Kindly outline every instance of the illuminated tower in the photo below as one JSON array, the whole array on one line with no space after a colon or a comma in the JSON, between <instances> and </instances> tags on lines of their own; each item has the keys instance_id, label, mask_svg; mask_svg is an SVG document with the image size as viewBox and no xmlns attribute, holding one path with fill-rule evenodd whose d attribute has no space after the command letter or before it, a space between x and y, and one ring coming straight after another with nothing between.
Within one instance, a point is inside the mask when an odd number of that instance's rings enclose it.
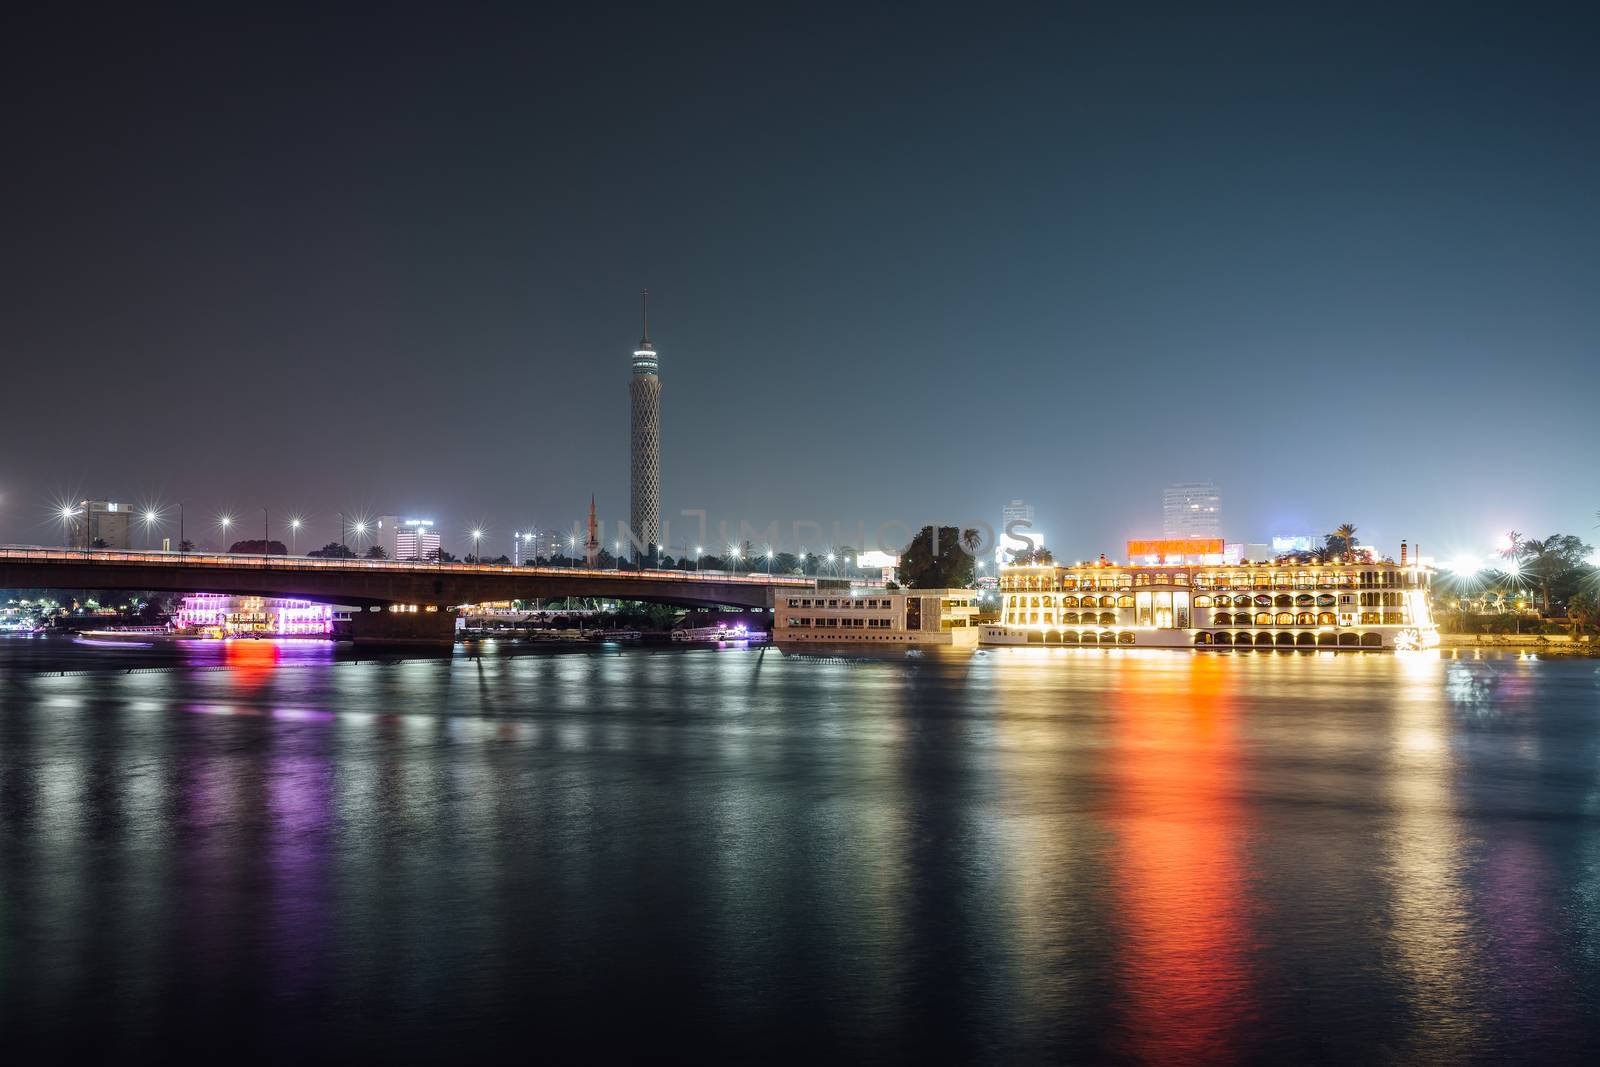
<instances>
[{"instance_id":1,"label":"illuminated tower","mask_svg":"<svg viewBox=\"0 0 1600 1067\"><path fill-rule=\"evenodd\" d=\"M631 401L631 482L630 519L631 533L643 543L645 555L653 558L661 538L660 521L660 386L658 356L648 337L648 290L642 290L641 297L643 336L632 357L632 371L629 388Z\"/></svg>"}]
</instances>

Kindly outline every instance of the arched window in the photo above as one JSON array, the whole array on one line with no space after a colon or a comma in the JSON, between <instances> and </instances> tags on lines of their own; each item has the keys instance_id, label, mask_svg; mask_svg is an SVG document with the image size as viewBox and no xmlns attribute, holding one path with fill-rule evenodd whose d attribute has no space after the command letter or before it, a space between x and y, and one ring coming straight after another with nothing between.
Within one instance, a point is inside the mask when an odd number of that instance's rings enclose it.
<instances>
[{"instance_id":1,"label":"arched window","mask_svg":"<svg viewBox=\"0 0 1600 1067\"><path fill-rule=\"evenodd\" d=\"M1193 599L1192 603L1195 608L1204 608L1213 606L1213 599L1208 595L1196 595Z\"/></svg>"},{"instance_id":2,"label":"arched window","mask_svg":"<svg viewBox=\"0 0 1600 1067\"><path fill-rule=\"evenodd\" d=\"M1115 624L1116 620L1115 613L1109 611L1100 613L1099 624L1103 626L1110 626Z\"/></svg>"},{"instance_id":3,"label":"arched window","mask_svg":"<svg viewBox=\"0 0 1600 1067\"><path fill-rule=\"evenodd\" d=\"M1213 625L1231 625L1233 622L1233 617L1231 613L1223 611L1215 614L1213 620Z\"/></svg>"},{"instance_id":4,"label":"arched window","mask_svg":"<svg viewBox=\"0 0 1600 1067\"><path fill-rule=\"evenodd\" d=\"M1286 608L1293 606L1293 598L1287 594L1279 594L1274 601L1274 606L1280 608Z\"/></svg>"},{"instance_id":5,"label":"arched window","mask_svg":"<svg viewBox=\"0 0 1600 1067\"><path fill-rule=\"evenodd\" d=\"M1135 575L1133 584L1136 586L1148 586L1150 583L1150 574L1141 572Z\"/></svg>"},{"instance_id":6,"label":"arched window","mask_svg":"<svg viewBox=\"0 0 1600 1067\"><path fill-rule=\"evenodd\" d=\"M1307 611L1297 612L1295 621L1297 625L1315 625L1315 616L1313 612Z\"/></svg>"},{"instance_id":7,"label":"arched window","mask_svg":"<svg viewBox=\"0 0 1600 1067\"><path fill-rule=\"evenodd\" d=\"M1258 626L1268 626L1272 625L1272 616L1270 612L1263 611L1255 613L1254 624Z\"/></svg>"},{"instance_id":8,"label":"arched window","mask_svg":"<svg viewBox=\"0 0 1600 1067\"><path fill-rule=\"evenodd\" d=\"M1292 625L1294 622L1294 615L1290 612L1285 611L1277 613L1275 620L1276 624L1281 626Z\"/></svg>"},{"instance_id":9,"label":"arched window","mask_svg":"<svg viewBox=\"0 0 1600 1067\"><path fill-rule=\"evenodd\" d=\"M1123 607L1133 607L1135 604L1135 597L1128 595L1124 595L1117 598L1116 602L1116 606Z\"/></svg>"},{"instance_id":10,"label":"arched window","mask_svg":"<svg viewBox=\"0 0 1600 1067\"><path fill-rule=\"evenodd\" d=\"M1078 597L1069 595L1062 598L1062 606L1074 608L1078 606Z\"/></svg>"},{"instance_id":11,"label":"arched window","mask_svg":"<svg viewBox=\"0 0 1600 1067\"><path fill-rule=\"evenodd\" d=\"M1319 625L1331 626L1336 624L1336 615L1332 612L1320 612L1317 617L1317 621Z\"/></svg>"},{"instance_id":12,"label":"arched window","mask_svg":"<svg viewBox=\"0 0 1600 1067\"><path fill-rule=\"evenodd\" d=\"M1273 607L1272 597L1265 594L1259 594L1254 597L1254 602L1257 607Z\"/></svg>"},{"instance_id":13,"label":"arched window","mask_svg":"<svg viewBox=\"0 0 1600 1067\"><path fill-rule=\"evenodd\" d=\"M1156 573L1153 578L1153 584L1162 585L1170 584L1169 575L1162 573Z\"/></svg>"}]
</instances>

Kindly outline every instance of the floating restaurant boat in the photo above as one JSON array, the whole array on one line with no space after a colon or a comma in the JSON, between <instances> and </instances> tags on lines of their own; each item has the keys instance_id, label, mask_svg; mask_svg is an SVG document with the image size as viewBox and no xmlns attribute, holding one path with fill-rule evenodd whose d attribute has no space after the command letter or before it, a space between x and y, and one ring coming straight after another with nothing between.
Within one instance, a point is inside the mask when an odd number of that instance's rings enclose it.
<instances>
[{"instance_id":1,"label":"floating restaurant boat","mask_svg":"<svg viewBox=\"0 0 1600 1067\"><path fill-rule=\"evenodd\" d=\"M1368 650L1403 650L1435 647L1440 643L1429 605L1430 569L1407 561L1404 546L1399 563L1385 560L1350 562L1124 565L1105 562L1002 567L999 577L1000 619L980 626L981 645L1116 646L1219 649L1240 648Z\"/></svg>"}]
</instances>

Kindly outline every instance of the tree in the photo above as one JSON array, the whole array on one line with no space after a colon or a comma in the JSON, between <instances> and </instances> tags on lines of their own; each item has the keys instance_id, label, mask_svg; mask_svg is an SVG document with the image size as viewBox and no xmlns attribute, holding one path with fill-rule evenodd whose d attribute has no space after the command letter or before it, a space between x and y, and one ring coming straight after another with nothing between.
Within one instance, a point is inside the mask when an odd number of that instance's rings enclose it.
<instances>
[{"instance_id":1,"label":"tree","mask_svg":"<svg viewBox=\"0 0 1600 1067\"><path fill-rule=\"evenodd\" d=\"M307 556L315 558L346 559L356 558L354 553L345 545L338 542L330 542L322 548L308 552Z\"/></svg>"},{"instance_id":2,"label":"tree","mask_svg":"<svg viewBox=\"0 0 1600 1067\"><path fill-rule=\"evenodd\" d=\"M1522 572L1531 578L1540 591L1542 615L1550 616L1553 602L1560 602L1576 591L1577 582L1586 570L1586 557L1592 548L1574 535L1554 534L1544 540L1529 538L1521 542L1519 556Z\"/></svg>"},{"instance_id":3,"label":"tree","mask_svg":"<svg viewBox=\"0 0 1600 1067\"><path fill-rule=\"evenodd\" d=\"M1354 524L1347 522L1338 526L1330 534L1326 535L1324 547L1327 556L1348 556L1354 552L1358 543L1356 536L1357 528Z\"/></svg>"},{"instance_id":4,"label":"tree","mask_svg":"<svg viewBox=\"0 0 1600 1067\"><path fill-rule=\"evenodd\" d=\"M898 573L901 584L911 588L965 588L974 585L975 562L972 556L962 548L960 528L925 526L901 553Z\"/></svg>"},{"instance_id":5,"label":"tree","mask_svg":"<svg viewBox=\"0 0 1600 1067\"><path fill-rule=\"evenodd\" d=\"M272 555L288 555L287 548L282 542L274 540L265 542L266 547L263 549L264 542L260 539L238 541L231 545L228 551L233 554Z\"/></svg>"},{"instance_id":6,"label":"tree","mask_svg":"<svg viewBox=\"0 0 1600 1067\"><path fill-rule=\"evenodd\" d=\"M1015 553L1012 559L1012 565L1021 566L1037 565L1044 566L1053 564L1053 552L1041 544L1031 548L1027 548Z\"/></svg>"},{"instance_id":7,"label":"tree","mask_svg":"<svg viewBox=\"0 0 1600 1067\"><path fill-rule=\"evenodd\" d=\"M379 545L374 544L369 547L366 552L364 558L374 560L382 560L387 558L385 550Z\"/></svg>"},{"instance_id":8,"label":"tree","mask_svg":"<svg viewBox=\"0 0 1600 1067\"><path fill-rule=\"evenodd\" d=\"M1568 599L1567 612L1574 636L1586 633L1600 625L1600 599L1592 592L1579 592Z\"/></svg>"},{"instance_id":9,"label":"tree","mask_svg":"<svg viewBox=\"0 0 1600 1067\"><path fill-rule=\"evenodd\" d=\"M190 552L194 550L195 546L192 541L186 539L179 542L179 552Z\"/></svg>"}]
</instances>

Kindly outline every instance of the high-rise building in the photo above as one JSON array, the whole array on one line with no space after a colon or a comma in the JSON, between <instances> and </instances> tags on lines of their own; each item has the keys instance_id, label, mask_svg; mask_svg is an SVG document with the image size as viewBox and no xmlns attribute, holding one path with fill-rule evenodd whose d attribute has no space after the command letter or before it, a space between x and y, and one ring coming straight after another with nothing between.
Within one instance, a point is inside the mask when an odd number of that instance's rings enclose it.
<instances>
[{"instance_id":1,"label":"high-rise building","mask_svg":"<svg viewBox=\"0 0 1600 1067\"><path fill-rule=\"evenodd\" d=\"M656 546L661 541L660 400L661 387L657 354L648 336L648 289L641 292L642 338L633 354L629 387L631 402L630 440L631 462L630 533L644 547L635 553L653 558Z\"/></svg>"},{"instance_id":2,"label":"high-rise building","mask_svg":"<svg viewBox=\"0 0 1600 1067\"><path fill-rule=\"evenodd\" d=\"M403 519L393 516L384 516L377 521L378 535L376 543L383 548L389 559L405 561L410 560L425 561L436 558L441 548L441 539L433 521L429 519Z\"/></svg>"},{"instance_id":3,"label":"high-rise building","mask_svg":"<svg viewBox=\"0 0 1600 1067\"><path fill-rule=\"evenodd\" d=\"M1035 510L1033 505L1018 499L1009 502L1002 508L1001 527L996 533L995 555L998 562L1009 563L1018 552L1043 546L1044 542L1043 534L1034 523Z\"/></svg>"},{"instance_id":4,"label":"high-rise building","mask_svg":"<svg viewBox=\"0 0 1600 1067\"><path fill-rule=\"evenodd\" d=\"M130 532L132 509L117 502L107 501L83 500L68 514L67 535L69 546L83 549L99 547L125 550L130 549Z\"/></svg>"},{"instance_id":5,"label":"high-rise building","mask_svg":"<svg viewBox=\"0 0 1600 1067\"><path fill-rule=\"evenodd\" d=\"M1201 538L1210 539L1220 537L1220 497L1213 483L1184 483L1166 487L1163 494L1163 525L1165 538Z\"/></svg>"}]
</instances>

